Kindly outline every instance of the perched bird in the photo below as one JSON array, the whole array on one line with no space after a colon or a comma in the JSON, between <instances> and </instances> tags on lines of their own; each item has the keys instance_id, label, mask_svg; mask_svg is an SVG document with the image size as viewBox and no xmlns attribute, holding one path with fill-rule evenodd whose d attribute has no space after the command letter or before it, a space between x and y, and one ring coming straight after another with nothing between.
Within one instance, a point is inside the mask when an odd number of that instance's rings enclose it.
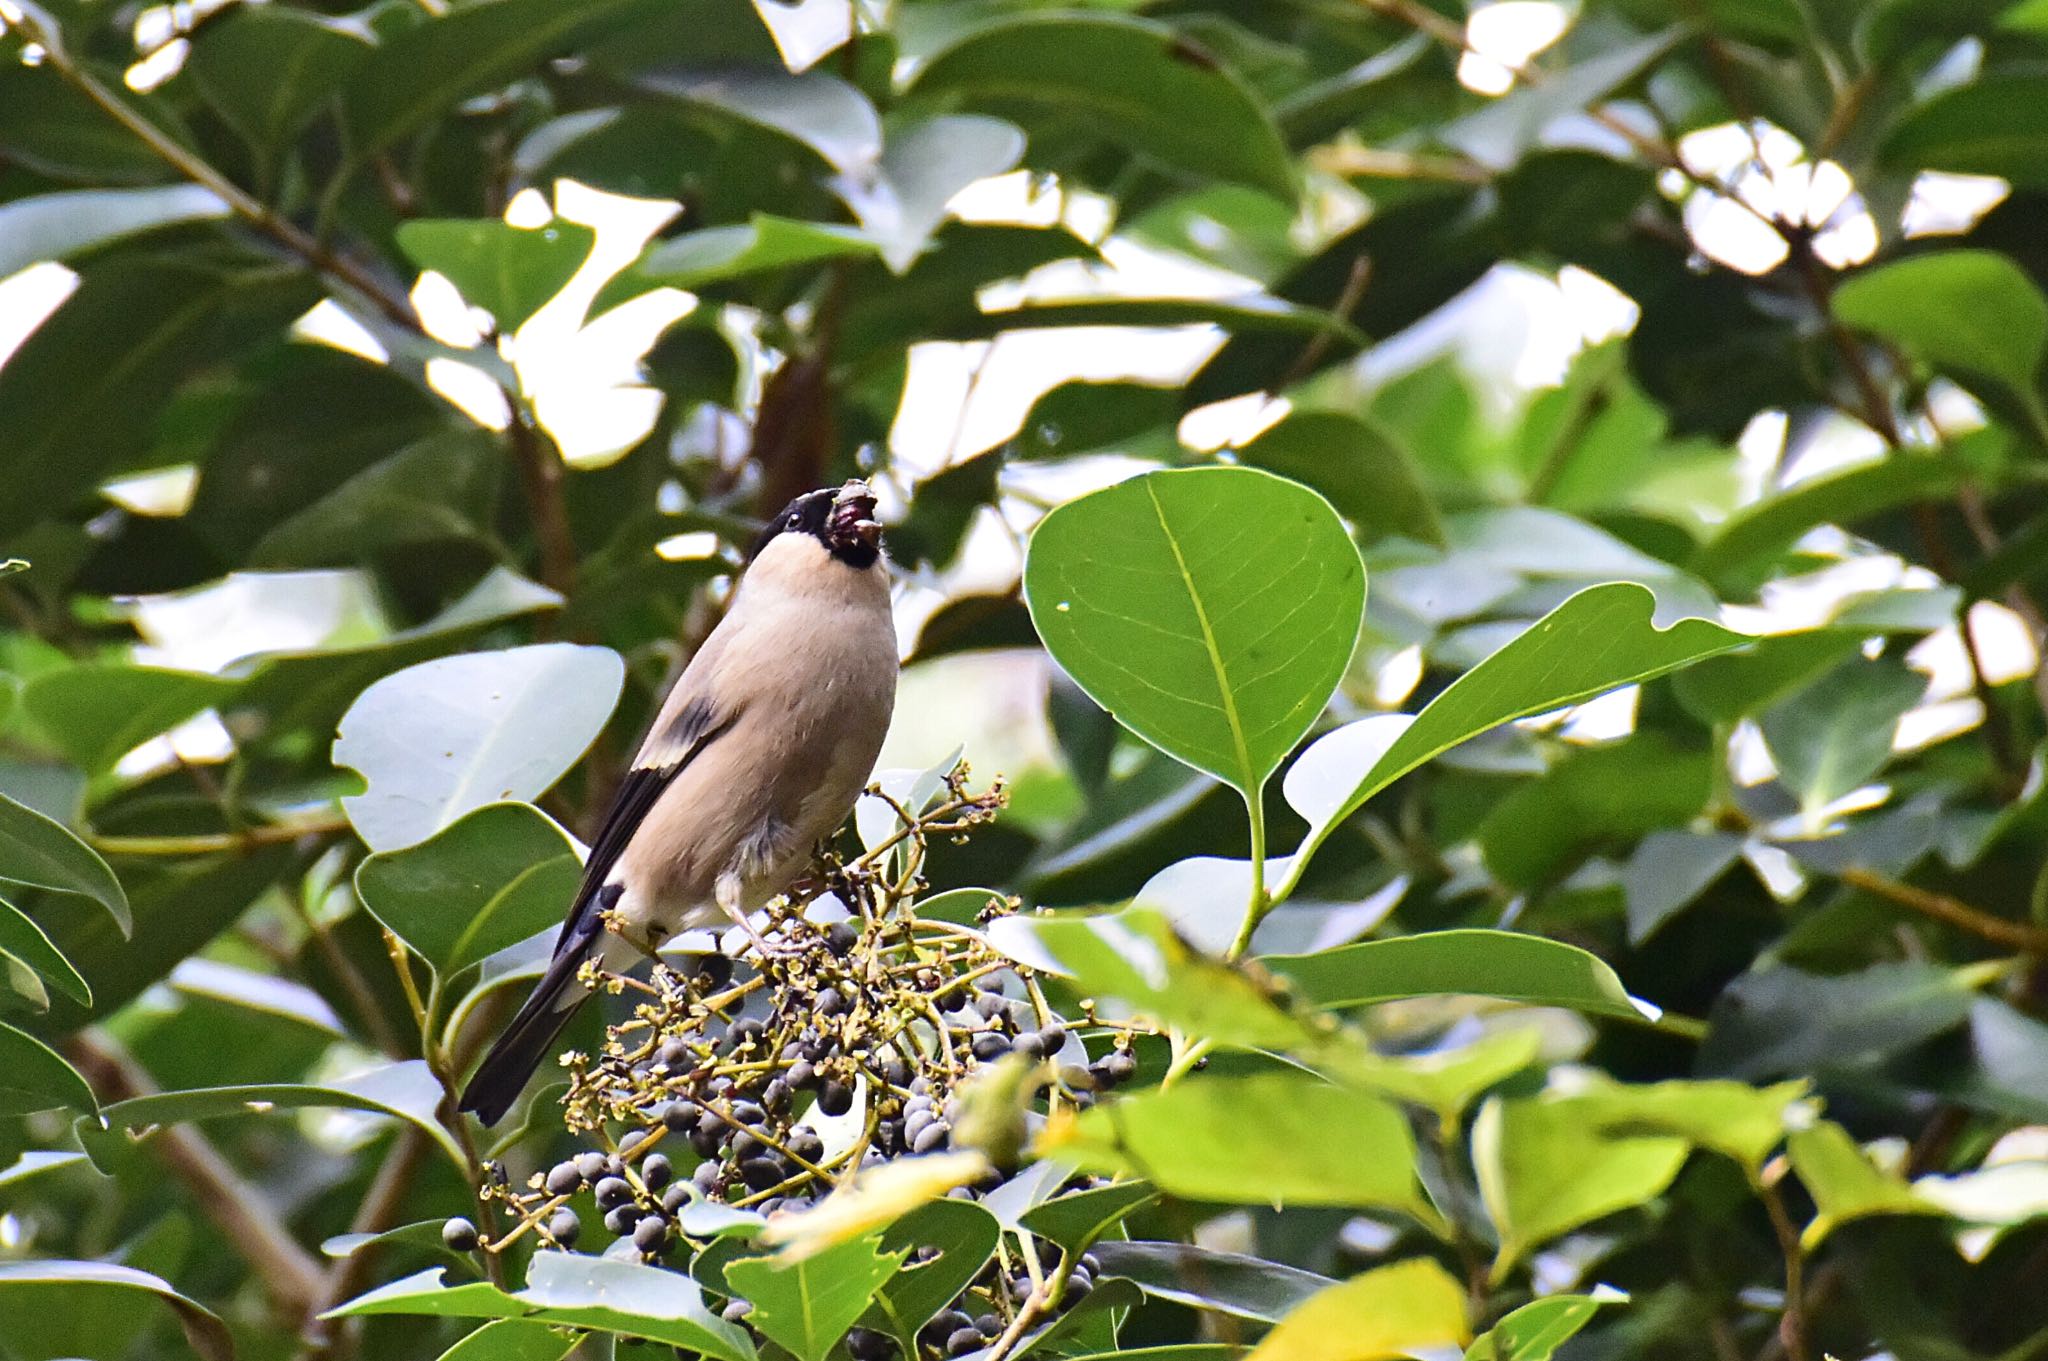
<instances>
[{"instance_id":1,"label":"perched bird","mask_svg":"<svg viewBox=\"0 0 2048 1361\"><path fill-rule=\"evenodd\" d=\"M669 692L604 820L545 974L469 1081L460 1104L490 1125L502 1118L588 992L576 979L586 959L620 970L677 933L731 919L755 935L746 917L783 889L807 866L817 844L841 827L871 773L892 713L899 661L874 496L864 483L849 480L842 488L813 491L791 501L758 539L727 611Z\"/></svg>"}]
</instances>

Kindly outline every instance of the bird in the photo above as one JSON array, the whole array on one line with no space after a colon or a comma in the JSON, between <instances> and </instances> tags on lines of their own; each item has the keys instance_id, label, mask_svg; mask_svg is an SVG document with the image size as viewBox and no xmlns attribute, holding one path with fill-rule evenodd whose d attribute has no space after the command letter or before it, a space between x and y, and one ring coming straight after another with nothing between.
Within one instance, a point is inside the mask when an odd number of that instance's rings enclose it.
<instances>
[{"instance_id":1,"label":"bird","mask_svg":"<svg viewBox=\"0 0 2048 1361\"><path fill-rule=\"evenodd\" d=\"M681 931L709 927L728 917L765 949L747 916L785 889L809 864L819 843L838 832L868 782L892 716L899 665L887 566L874 494L866 483L856 480L797 496L766 526L753 546L725 614L668 692L602 821L545 973L467 1082L459 1105L489 1126L503 1118L589 991L577 978L586 960L621 972Z\"/></svg>"}]
</instances>

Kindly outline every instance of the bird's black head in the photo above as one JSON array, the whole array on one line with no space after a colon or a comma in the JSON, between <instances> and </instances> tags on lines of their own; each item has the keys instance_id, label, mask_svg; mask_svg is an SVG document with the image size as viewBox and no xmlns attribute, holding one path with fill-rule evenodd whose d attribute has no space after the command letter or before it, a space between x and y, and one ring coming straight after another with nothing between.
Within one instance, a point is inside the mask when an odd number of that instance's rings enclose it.
<instances>
[{"instance_id":1,"label":"bird's black head","mask_svg":"<svg viewBox=\"0 0 2048 1361\"><path fill-rule=\"evenodd\" d=\"M805 534L817 540L835 558L859 570L875 564L881 552L881 526L874 518L876 499L866 483L852 479L837 489L819 489L794 498L764 529L748 557L758 556L777 536L787 533Z\"/></svg>"}]
</instances>

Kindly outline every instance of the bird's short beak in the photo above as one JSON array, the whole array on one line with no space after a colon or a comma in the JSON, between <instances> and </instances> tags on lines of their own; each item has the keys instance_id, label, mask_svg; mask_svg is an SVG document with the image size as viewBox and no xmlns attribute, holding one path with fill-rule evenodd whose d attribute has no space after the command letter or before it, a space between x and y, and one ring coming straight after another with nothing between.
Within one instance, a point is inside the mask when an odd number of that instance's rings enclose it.
<instances>
[{"instance_id":1,"label":"bird's short beak","mask_svg":"<svg viewBox=\"0 0 2048 1361\"><path fill-rule=\"evenodd\" d=\"M849 480L835 497L831 526L834 537L855 541L873 548L880 540L882 527L874 518L877 501L872 491L863 481Z\"/></svg>"}]
</instances>

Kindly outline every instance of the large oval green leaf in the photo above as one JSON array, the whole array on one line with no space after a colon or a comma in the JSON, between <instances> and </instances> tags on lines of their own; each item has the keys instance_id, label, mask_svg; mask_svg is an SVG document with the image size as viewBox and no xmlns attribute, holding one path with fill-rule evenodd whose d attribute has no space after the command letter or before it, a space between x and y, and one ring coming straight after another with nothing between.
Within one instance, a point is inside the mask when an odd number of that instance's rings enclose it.
<instances>
[{"instance_id":1,"label":"large oval green leaf","mask_svg":"<svg viewBox=\"0 0 2048 1361\"><path fill-rule=\"evenodd\" d=\"M0 1320L41 1316L72 1318L102 1310L125 1311L134 1306L133 1291L158 1296L176 1315L193 1352L204 1361L233 1361L235 1354L232 1337L223 1321L213 1312L184 1295L156 1275L124 1265L93 1261L33 1260L0 1264ZM9 1342L29 1342L9 1332Z\"/></svg>"},{"instance_id":2,"label":"large oval green leaf","mask_svg":"<svg viewBox=\"0 0 2048 1361\"><path fill-rule=\"evenodd\" d=\"M1095 134L1188 173L1246 184L1291 202L1296 192L1290 158L1273 119L1250 88L1176 29L1148 21L1103 14L1040 13L1015 16L974 27L964 39L936 55L916 79L916 93L963 98L970 107L1017 118L1029 128L1035 120L1086 118Z\"/></svg>"},{"instance_id":3,"label":"large oval green leaf","mask_svg":"<svg viewBox=\"0 0 2048 1361\"><path fill-rule=\"evenodd\" d=\"M1048 514L1032 536L1023 582L1031 617L1049 651L1085 691L1129 729L1178 759L1229 783L1250 798L1317 719L1345 670L1358 633L1365 599L1365 569L1342 523L1323 497L1300 485L1250 468L1201 468L1148 473L1068 503Z\"/></svg>"},{"instance_id":4,"label":"large oval green leaf","mask_svg":"<svg viewBox=\"0 0 2048 1361\"><path fill-rule=\"evenodd\" d=\"M366 793L343 800L349 820L372 850L383 852L416 845L484 804L532 799L552 785L580 755L606 723L623 681L623 662L609 649L565 644L540 645L442 658L396 672L366 689L342 719L333 749L334 763L358 770L369 783Z\"/></svg>"},{"instance_id":5,"label":"large oval green leaf","mask_svg":"<svg viewBox=\"0 0 2048 1361\"><path fill-rule=\"evenodd\" d=\"M475 810L420 845L370 856L356 871L356 888L370 911L445 978L552 925L565 912L581 875L581 864L569 836L537 809L524 803L502 803Z\"/></svg>"},{"instance_id":6,"label":"large oval green leaf","mask_svg":"<svg viewBox=\"0 0 2048 1361\"><path fill-rule=\"evenodd\" d=\"M104 906L125 935L133 929L129 904L119 881L101 857L62 825L6 795L0 793L0 880L90 897Z\"/></svg>"},{"instance_id":7,"label":"large oval green leaf","mask_svg":"<svg viewBox=\"0 0 2048 1361\"><path fill-rule=\"evenodd\" d=\"M0 1023L0 1113L17 1114L62 1107L98 1115L98 1106L90 1085L69 1063L42 1042L4 1023Z\"/></svg>"}]
</instances>

